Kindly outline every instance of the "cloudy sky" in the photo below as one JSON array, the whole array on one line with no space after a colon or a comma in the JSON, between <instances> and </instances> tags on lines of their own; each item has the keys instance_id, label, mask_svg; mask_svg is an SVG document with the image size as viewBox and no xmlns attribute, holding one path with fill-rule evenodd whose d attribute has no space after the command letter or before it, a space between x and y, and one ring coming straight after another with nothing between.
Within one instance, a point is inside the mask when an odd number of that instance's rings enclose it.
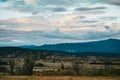
<instances>
[{"instance_id":1,"label":"cloudy sky","mask_svg":"<svg viewBox=\"0 0 120 80\"><path fill-rule=\"evenodd\" d=\"M39 45L48 44L65 43L78 42L82 42L99 40L110 39L108 38L120 39L120 0L0 0L0 46L7 46L28 45Z\"/></svg>"}]
</instances>

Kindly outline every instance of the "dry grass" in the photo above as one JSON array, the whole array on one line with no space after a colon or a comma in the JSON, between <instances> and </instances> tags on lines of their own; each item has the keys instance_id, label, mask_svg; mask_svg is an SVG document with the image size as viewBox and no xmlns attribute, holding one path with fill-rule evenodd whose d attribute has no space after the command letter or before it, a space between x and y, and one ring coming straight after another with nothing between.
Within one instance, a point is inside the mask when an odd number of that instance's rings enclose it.
<instances>
[{"instance_id":1,"label":"dry grass","mask_svg":"<svg viewBox=\"0 0 120 80\"><path fill-rule=\"evenodd\" d=\"M97 77L88 77L82 76L84 77L79 77L65 76L60 77L62 76L0 76L0 80L120 80L120 77L105 77L101 76Z\"/></svg>"}]
</instances>

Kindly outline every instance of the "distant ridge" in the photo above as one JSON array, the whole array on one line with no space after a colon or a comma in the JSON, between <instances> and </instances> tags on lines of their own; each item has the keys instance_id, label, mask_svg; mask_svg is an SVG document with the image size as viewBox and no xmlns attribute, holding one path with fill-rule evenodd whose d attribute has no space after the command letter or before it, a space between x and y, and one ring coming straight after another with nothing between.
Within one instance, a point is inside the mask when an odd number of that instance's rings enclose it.
<instances>
[{"instance_id":1,"label":"distant ridge","mask_svg":"<svg viewBox=\"0 0 120 80\"><path fill-rule=\"evenodd\" d=\"M120 54L120 40L116 39L110 39L106 40L96 41L91 42L77 43L65 43L49 45L36 46L32 45L28 46L20 46L23 48L35 49L40 50L42 49L43 50L59 51L61 51L73 53L89 52L102 53L115 53Z\"/></svg>"},{"instance_id":2,"label":"distant ridge","mask_svg":"<svg viewBox=\"0 0 120 80\"><path fill-rule=\"evenodd\" d=\"M31 54L31 53L36 55L38 56L43 55L47 55L45 54L50 55L71 55L86 56L120 56L120 40L113 39L109 39L109 40L96 41L92 42L76 43L65 43L50 45L37 46L31 45L27 45L15 47L8 46L4 47L0 47L0 56L6 57L7 56L13 55L13 57L17 56L18 57L25 57L25 55L30 54Z\"/></svg>"}]
</instances>

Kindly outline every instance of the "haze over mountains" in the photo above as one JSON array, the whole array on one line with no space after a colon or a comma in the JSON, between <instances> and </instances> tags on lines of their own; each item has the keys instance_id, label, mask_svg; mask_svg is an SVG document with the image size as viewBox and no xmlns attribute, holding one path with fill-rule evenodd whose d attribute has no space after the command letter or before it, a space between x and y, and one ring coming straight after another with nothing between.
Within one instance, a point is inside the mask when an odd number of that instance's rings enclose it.
<instances>
[{"instance_id":1,"label":"haze over mountains","mask_svg":"<svg viewBox=\"0 0 120 80\"><path fill-rule=\"evenodd\" d=\"M42 49L43 50L58 51L68 52L73 53L89 52L92 53L90 52L101 53L115 53L120 54L120 40L116 39L110 39L106 40L98 41L91 42L77 43L65 43L51 45L53 44L50 45L48 45L36 46L32 45L28 46L30 45L22 46L20 47L22 48L34 49L41 50Z\"/></svg>"}]
</instances>

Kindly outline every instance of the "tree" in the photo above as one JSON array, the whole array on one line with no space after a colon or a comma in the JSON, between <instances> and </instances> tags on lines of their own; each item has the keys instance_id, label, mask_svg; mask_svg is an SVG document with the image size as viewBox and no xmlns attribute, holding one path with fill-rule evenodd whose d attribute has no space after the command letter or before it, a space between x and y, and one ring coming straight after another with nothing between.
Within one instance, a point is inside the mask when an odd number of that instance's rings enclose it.
<instances>
[{"instance_id":1,"label":"tree","mask_svg":"<svg viewBox=\"0 0 120 80\"><path fill-rule=\"evenodd\" d=\"M61 63L61 71L65 70L64 69L64 65L65 64Z\"/></svg>"},{"instance_id":2,"label":"tree","mask_svg":"<svg viewBox=\"0 0 120 80\"><path fill-rule=\"evenodd\" d=\"M24 60L23 71L24 76L25 75L32 75L33 73L34 63L35 65L34 59L32 55L27 56Z\"/></svg>"},{"instance_id":3,"label":"tree","mask_svg":"<svg viewBox=\"0 0 120 80\"><path fill-rule=\"evenodd\" d=\"M2 71L1 67L2 69L2 66L1 62L2 62L0 58L0 71Z\"/></svg>"},{"instance_id":4,"label":"tree","mask_svg":"<svg viewBox=\"0 0 120 80\"><path fill-rule=\"evenodd\" d=\"M79 75L79 66L77 62L74 62L72 65L73 74L75 75Z\"/></svg>"},{"instance_id":5,"label":"tree","mask_svg":"<svg viewBox=\"0 0 120 80\"><path fill-rule=\"evenodd\" d=\"M10 70L10 74L13 75L14 73L15 63L14 59L10 59L12 60L9 60Z\"/></svg>"}]
</instances>

